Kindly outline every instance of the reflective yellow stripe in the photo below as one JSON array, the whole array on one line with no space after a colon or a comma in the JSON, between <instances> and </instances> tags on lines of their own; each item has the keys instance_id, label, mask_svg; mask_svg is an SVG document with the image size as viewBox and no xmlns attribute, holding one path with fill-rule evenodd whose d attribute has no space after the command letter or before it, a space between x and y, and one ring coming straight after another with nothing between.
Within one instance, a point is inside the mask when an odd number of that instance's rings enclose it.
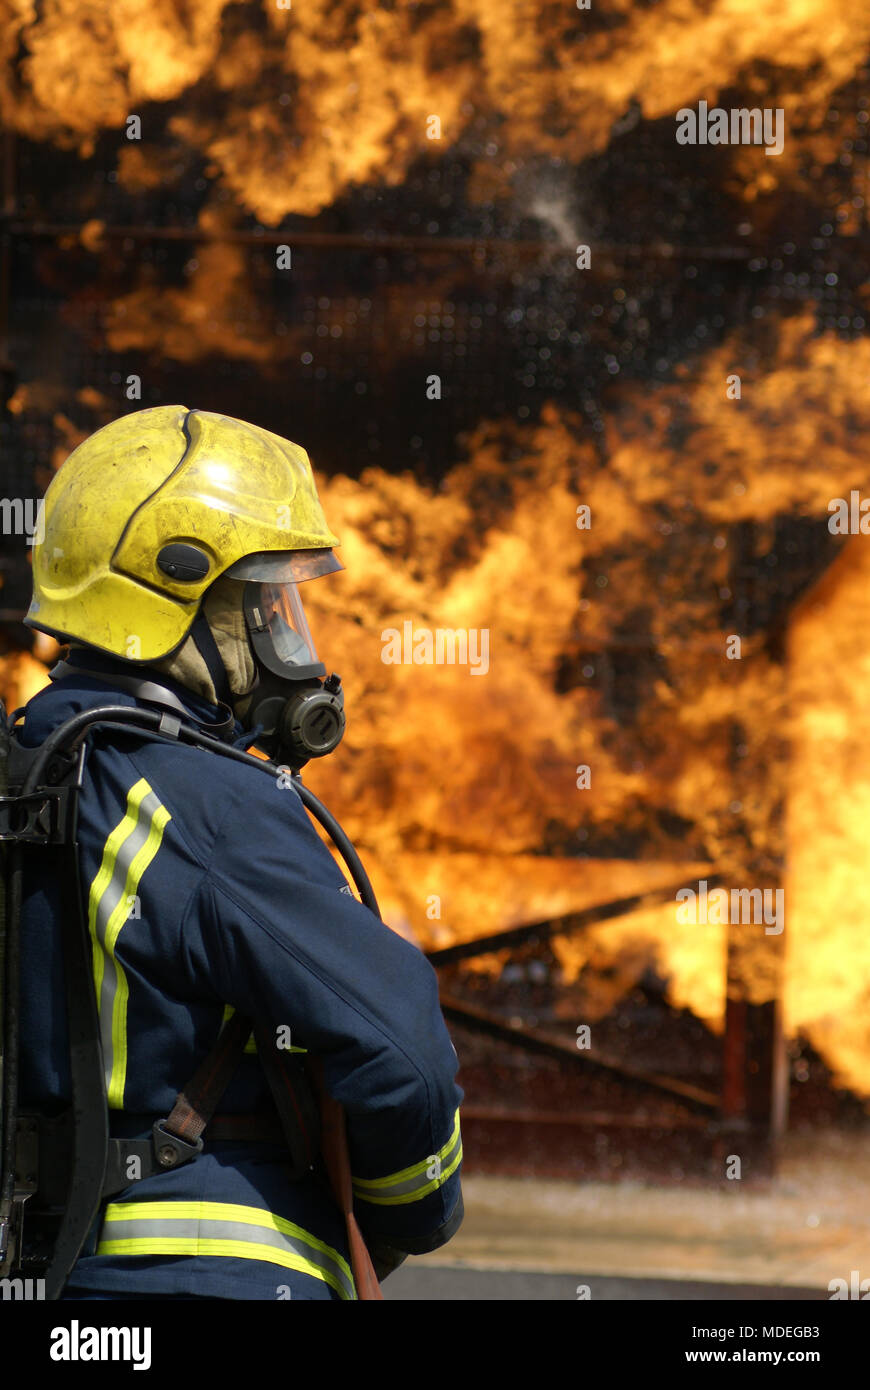
<instances>
[{"instance_id":1,"label":"reflective yellow stripe","mask_svg":"<svg viewBox=\"0 0 870 1390\"><path fill-rule=\"evenodd\" d=\"M329 1284L344 1300L356 1297L352 1273L346 1260L334 1249L298 1225L267 1210L227 1203L171 1201L155 1202L132 1202L109 1204L96 1255L145 1255L162 1254L219 1256L263 1261L299 1271Z\"/></svg>"},{"instance_id":2,"label":"reflective yellow stripe","mask_svg":"<svg viewBox=\"0 0 870 1390\"><path fill-rule=\"evenodd\" d=\"M132 788L128 795L126 815L109 836L104 847L100 868L90 887L89 896L89 928L92 939L94 979L96 995L99 999L104 970L105 954L96 932L96 913L97 907L112 879L118 850L137 824L140 803L150 789L144 779Z\"/></svg>"},{"instance_id":3,"label":"reflective yellow stripe","mask_svg":"<svg viewBox=\"0 0 870 1390\"><path fill-rule=\"evenodd\" d=\"M100 1241L97 1251L98 1255L205 1255L255 1260L276 1264L321 1279L341 1294L343 1290L338 1280L328 1272L320 1270L302 1257L267 1246L245 1241L198 1238L153 1237Z\"/></svg>"},{"instance_id":4,"label":"reflective yellow stripe","mask_svg":"<svg viewBox=\"0 0 870 1390\"><path fill-rule=\"evenodd\" d=\"M350 1267L339 1253L326 1243L292 1222L268 1210L229 1203L198 1201L189 1202L166 1200L159 1201L112 1203L106 1209L105 1222L128 1220L134 1215L136 1220L197 1219L227 1220L253 1226L269 1226L285 1234L302 1238L308 1244L337 1261L347 1274L351 1275Z\"/></svg>"},{"instance_id":5,"label":"reflective yellow stripe","mask_svg":"<svg viewBox=\"0 0 870 1390\"><path fill-rule=\"evenodd\" d=\"M432 1162L433 1156L442 1160L453 1146L460 1130L460 1118L458 1108L455 1114L453 1130L449 1139L438 1153L420 1161L416 1164L385 1177L377 1179L354 1179L354 1184L367 1189L378 1189L393 1185L417 1176L425 1172Z\"/></svg>"},{"instance_id":6,"label":"reflective yellow stripe","mask_svg":"<svg viewBox=\"0 0 870 1390\"><path fill-rule=\"evenodd\" d=\"M162 804L152 818L147 841L134 859L129 870L117 920L108 938L109 948L114 958L114 948L124 922L128 915L128 897L136 895L142 877L159 850L165 828L172 817ZM110 1106L122 1107L127 1063L127 1008L129 989L126 974L117 962L119 980L113 1015L112 1029L114 1048L114 1064L108 1088L108 1100Z\"/></svg>"},{"instance_id":7,"label":"reflective yellow stripe","mask_svg":"<svg viewBox=\"0 0 870 1390\"><path fill-rule=\"evenodd\" d=\"M126 975L115 954L118 938L129 915L129 898L135 897L142 877L159 849L165 828L171 817L144 778L128 791L126 814L105 842L100 868L89 890L89 927L93 952L95 989L100 1019L100 1029L109 1106L122 1109L127 1063L126 1021L129 990Z\"/></svg>"},{"instance_id":8,"label":"reflective yellow stripe","mask_svg":"<svg viewBox=\"0 0 870 1390\"><path fill-rule=\"evenodd\" d=\"M402 1205L421 1200L436 1190L448 1180L462 1161L463 1154L461 1144L451 1164L430 1180L411 1191L390 1195L376 1195L366 1190L360 1190L357 1183L353 1184L354 1195L366 1202L377 1205Z\"/></svg>"},{"instance_id":9,"label":"reflective yellow stripe","mask_svg":"<svg viewBox=\"0 0 870 1390\"><path fill-rule=\"evenodd\" d=\"M457 1108L452 1135L438 1152L405 1169L379 1179L353 1179L353 1195L369 1203L380 1205L400 1205L423 1199L446 1182L462 1161L462 1147L460 1135L460 1116ZM448 1166L441 1168L443 1161L449 1158ZM436 1172L430 1176L433 1166Z\"/></svg>"}]
</instances>

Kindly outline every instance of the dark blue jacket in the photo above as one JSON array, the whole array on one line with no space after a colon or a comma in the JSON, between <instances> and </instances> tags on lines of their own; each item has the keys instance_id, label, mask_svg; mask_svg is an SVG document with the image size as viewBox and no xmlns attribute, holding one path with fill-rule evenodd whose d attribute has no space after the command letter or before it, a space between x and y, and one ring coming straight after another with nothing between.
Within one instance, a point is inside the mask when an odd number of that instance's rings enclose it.
<instances>
[{"instance_id":1,"label":"dark blue jacket","mask_svg":"<svg viewBox=\"0 0 870 1390\"><path fill-rule=\"evenodd\" d=\"M214 1043L230 1007L267 1025L272 1035L321 1057L328 1089L346 1110L357 1218L368 1240L418 1254L445 1243L461 1221L458 1063L439 1008L435 973L425 959L356 900L288 781L197 748L155 742L139 735L96 733L90 740L80 804L79 844L113 1132L130 1116L126 1133L146 1134L145 1121L164 1117ZM110 1201L71 1277L68 1294L93 1290L248 1299L355 1297L344 1227L320 1167L300 1181L288 1182L281 1149L269 1144L213 1141L188 1165L134 1183ZM23 1104L56 1107L69 1095L59 922L70 887L46 879L32 850L26 871L23 915ZM100 678L76 675L56 682L27 705L23 743L40 744L53 728L79 710L107 703L136 705L135 697ZM271 1104L258 1056L249 1049L218 1108L222 1114L257 1114ZM192 725L216 720L216 709L185 693Z\"/></svg>"}]
</instances>

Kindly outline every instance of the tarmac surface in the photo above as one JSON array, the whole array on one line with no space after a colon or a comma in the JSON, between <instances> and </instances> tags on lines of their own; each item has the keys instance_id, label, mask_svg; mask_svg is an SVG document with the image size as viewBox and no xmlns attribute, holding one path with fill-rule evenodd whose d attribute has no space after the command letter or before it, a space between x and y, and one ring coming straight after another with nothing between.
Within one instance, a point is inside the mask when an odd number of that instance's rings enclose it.
<instances>
[{"instance_id":1,"label":"tarmac surface","mask_svg":"<svg viewBox=\"0 0 870 1390\"><path fill-rule=\"evenodd\" d=\"M830 1284L834 1279L870 1278L870 1138L865 1131L789 1135L782 1148L777 1177L749 1188L737 1180L710 1186L685 1182L678 1185L583 1183L471 1175L464 1178L465 1222L457 1235L443 1250L410 1259L383 1284L386 1300L559 1300L589 1297L604 1300L802 1300L831 1298Z\"/></svg>"},{"instance_id":2,"label":"tarmac surface","mask_svg":"<svg viewBox=\"0 0 870 1390\"><path fill-rule=\"evenodd\" d=\"M801 1301L825 1299L830 1295L815 1290L727 1284L695 1283L671 1280L638 1280L591 1276L552 1275L520 1271L500 1271L440 1266L420 1267L419 1260L410 1269L399 1269L383 1285L384 1301L573 1301L582 1298L597 1301Z\"/></svg>"}]
</instances>

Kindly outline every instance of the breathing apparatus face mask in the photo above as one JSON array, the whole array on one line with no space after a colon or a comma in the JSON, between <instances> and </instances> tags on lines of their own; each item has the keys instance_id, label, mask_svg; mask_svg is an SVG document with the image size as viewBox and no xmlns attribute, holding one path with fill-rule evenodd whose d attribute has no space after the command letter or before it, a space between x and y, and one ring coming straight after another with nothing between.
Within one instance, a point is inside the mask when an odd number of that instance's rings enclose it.
<instances>
[{"instance_id":1,"label":"breathing apparatus face mask","mask_svg":"<svg viewBox=\"0 0 870 1390\"><path fill-rule=\"evenodd\" d=\"M256 742L273 761L299 771L310 759L327 755L339 744L345 729L344 698L339 675L327 675L325 666L319 661L298 586L302 581L343 568L330 551L301 551L279 555L247 557L228 571L232 578L245 579L243 605L249 641L257 667L257 682L248 697L236 702L236 712L247 729L261 728ZM269 574L268 578L248 577Z\"/></svg>"}]
</instances>

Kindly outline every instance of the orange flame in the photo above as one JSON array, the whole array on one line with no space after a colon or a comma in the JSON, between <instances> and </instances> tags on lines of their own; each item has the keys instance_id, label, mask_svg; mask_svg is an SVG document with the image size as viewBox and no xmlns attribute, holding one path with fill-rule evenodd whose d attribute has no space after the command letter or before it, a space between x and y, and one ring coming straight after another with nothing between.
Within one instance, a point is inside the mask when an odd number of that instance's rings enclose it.
<instances>
[{"instance_id":1,"label":"orange flame","mask_svg":"<svg viewBox=\"0 0 870 1390\"><path fill-rule=\"evenodd\" d=\"M649 121L673 116L679 108L743 85L748 103L766 105L760 72L779 69L777 105L783 107L789 138L779 159L759 159L760 150L735 150L733 192L750 203L776 185L803 186L814 176L808 154L836 160L845 128L824 128L832 95L860 73L870 38L870 14L846 0L718 0L672 0L640 9L630 0L610 4L606 29L595 16L551 0L533 7L482 0L456 0L451 6L370 8L316 0L283 11L271 0L246 7L243 21L228 0L115 0L45 0L3 0L0 4L0 115L13 129L91 155L101 131L124 131L128 116L183 97L186 109L168 122L180 172L191 154L201 157L242 208L272 227L288 214L315 215L351 187L367 183L399 184L420 154L439 156L485 116L497 134L496 147L477 161L477 176L488 193L508 192L517 161L533 151L578 162L606 148L617 126L634 107ZM122 146L120 175L133 189L149 181L146 164L171 169L163 122L156 116L142 131L144 158ZM439 139L426 138L431 114L442 123ZM856 160L856 193L863 177Z\"/></svg>"}]
</instances>

